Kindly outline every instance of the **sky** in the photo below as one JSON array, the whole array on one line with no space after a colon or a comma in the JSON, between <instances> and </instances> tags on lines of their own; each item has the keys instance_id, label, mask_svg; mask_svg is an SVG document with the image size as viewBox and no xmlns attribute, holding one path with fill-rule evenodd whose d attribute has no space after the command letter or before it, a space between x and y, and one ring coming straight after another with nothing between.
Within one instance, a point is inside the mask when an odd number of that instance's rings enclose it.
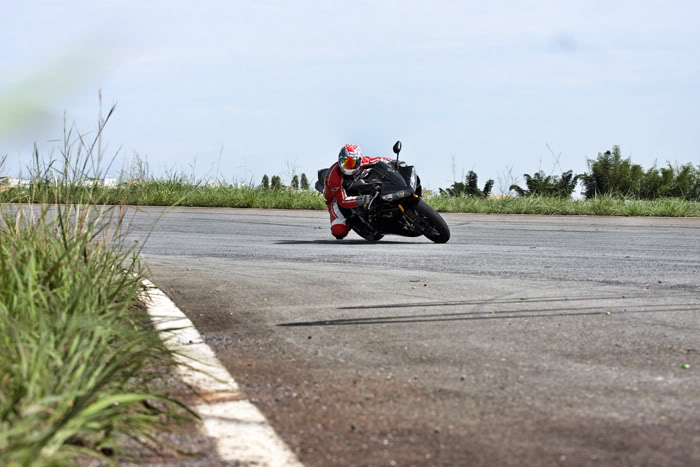
<instances>
[{"instance_id":1,"label":"sky","mask_svg":"<svg viewBox=\"0 0 700 467\"><path fill-rule=\"evenodd\" d=\"M556 175L567 170L585 172L587 159L620 144L623 155L646 168L671 162L700 164L700 27L700 3L696 1L451 1L354 1L258 0L254 1L36 0L0 0L0 157L7 155L4 171L16 176L30 161L34 143L45 158L59 153L66 121L89 139L95 136L99 111L98 90L102 89L104 113L117 104L103 137L106 159L113 159L110 176L128 167L138 154L156 175L177 172L238 182L259 183L263 175L306 173L313 182L317 170L333 163L342 144L357 143L366 154L390 156L394 141L403 141L401 158L416 166L426 188L448 187L471 169L479 175L480 186L491 177L497 192L539 170Z\"/></svg>"}]
</instances>

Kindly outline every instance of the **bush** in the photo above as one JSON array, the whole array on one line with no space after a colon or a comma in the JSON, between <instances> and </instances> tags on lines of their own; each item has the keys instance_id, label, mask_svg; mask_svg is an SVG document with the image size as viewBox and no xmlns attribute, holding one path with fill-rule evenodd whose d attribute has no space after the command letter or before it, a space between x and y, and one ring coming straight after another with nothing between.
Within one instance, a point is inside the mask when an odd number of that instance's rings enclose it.
<instances>
[{"instance_id":1,"label":"bush","mask_svg":"<svg viewBox=\"0 0 700 467\"><path fill-rule=\"evenodd\" d=\"M602 195L630 197L638 196L642 178L644 174L640 165L633 164L630 158L623 159L619 145L614 145L612 150L604 153L598 153L596 160L587 160L589 172L583 174L584 196L589 199Z\"/></svg>"},{"instance_id":2,"label":"bush","mask_svg":"<svg viewBox=\"0 0 700 467\"><path fill-rule=\"evenodd\" d=\"M636 194L638 198L643 199L674 198L681 198L691 200L700 200L700 167L697 169L690 164L683 165L674 167L669 163L667 167L657 169L654 167L647 171L638 183L639 189Z\"/></svg>"},{"instance_id":3,"label":"bush","mask_svg":"<svg viewBox=\"0 0 700 467\"><path fill-rule=\"evenodd\" d=\"M478 187L478 175L473 171L469 171L465 178L465 182L455 182L452 187L445 190L440 189L440 193L450 196L469 196L483 198L488 197L490 193L494 183L493 179L488 179L482 191Z\"/></svg>"},{"instance_id":4,"label":"bush","mask_svg":"<svg viewBox=\"0 0 700 467\"><path fill-rule=\"evenodd\" d=\"M527 189L523 189L519 185L513 184L508 188L514 191L520 196L540 196L564 199L569 199L573 193L577 185L581 175L573 175L572 171L563 172L560 176L545 175L541 170L532 176L528 174L523 175L526 183Z\"/></svg>"},{"instance_id":5,"label":"bush","mask_svg":"<svg viewBox=\"0 0 700 467\"><path fill-rule=\"evenodd\" d=\"M583 195L588 199L602 195L615 196L638 199L681 198L689 200L700 200L700 165L696 168L691 163L674 167L670 163L665 167L659 168L653 167L645 171L640 165L632 163L630 158L624 159L621 154L620 147L616 145L609 151L598 155L595 160L588 160L589 171L582 175L584 187Z\"/></svg>"}]
</instances>

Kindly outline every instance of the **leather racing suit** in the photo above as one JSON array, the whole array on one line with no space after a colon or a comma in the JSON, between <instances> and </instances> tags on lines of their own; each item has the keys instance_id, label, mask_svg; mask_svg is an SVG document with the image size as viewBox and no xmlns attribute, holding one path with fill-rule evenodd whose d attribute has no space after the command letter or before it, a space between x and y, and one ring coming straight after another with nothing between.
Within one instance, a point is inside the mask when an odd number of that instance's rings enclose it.
<instances>
[{"instance_id":1,"label":"leather racing suit","mask_svg":"<svg viewBox=\"0 0 700 467\"><path fill-rule=\"evenodd\" d=\"M330 168L324 184L324 197L330 214L331 232L337 239L341 239L348 235L350 228L342 211L345 209L357 208L360 204L362 198L358 196L348 196L345 190L352 182L355 177L344 175L338 166L337 162ZM381 161L392 163L394 159L383 157L372 157L363 155L358 175L365 169Z\"/></svg>"}]
</instances>

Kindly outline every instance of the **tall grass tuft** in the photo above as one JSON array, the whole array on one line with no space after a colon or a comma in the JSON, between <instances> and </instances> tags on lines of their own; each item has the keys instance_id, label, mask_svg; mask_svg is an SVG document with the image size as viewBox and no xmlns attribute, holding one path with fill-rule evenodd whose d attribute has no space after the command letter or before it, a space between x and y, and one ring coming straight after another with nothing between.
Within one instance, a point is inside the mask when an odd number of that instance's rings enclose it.
<instances>
[{"instance_id":1,"label":"tall grass tuft","mask_svg":"<svg viewBox=\"0 0 700 467\"><path fill-rule=\"evenodd\" d=\"M123 228L127 211L121 206L100 207L99 191L84 182L95 177L93 146L67 132L61 160L40 164L37 156L29 197L40 205L27 205L26 192L18 191L13 204L3 204L0 213L0 378L0 465L75 465L80 458L90 457L113 463L125 437L145 442L154 441L157 433L188 414L184 406L155 389L154 384L172 363L171 354L148 323L148 317L139 306L143 270L136 251L127 245Z\"/></svg>"}]
</instances>

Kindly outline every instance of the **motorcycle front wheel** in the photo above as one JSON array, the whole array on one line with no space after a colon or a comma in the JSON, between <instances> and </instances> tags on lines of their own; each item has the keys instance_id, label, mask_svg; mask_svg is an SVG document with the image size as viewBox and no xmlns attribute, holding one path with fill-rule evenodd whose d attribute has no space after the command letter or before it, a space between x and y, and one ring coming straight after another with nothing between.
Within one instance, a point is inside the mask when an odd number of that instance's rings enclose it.
<instances>
[{"instance_id":1,"label":"motorcycle front wheel","mask_svg":"<svg viewBox=\"0 0 700 467\"><path fill-rule=\"evenodd\" d=\"M436 243L446 243L450 237L450 230L443 218L429 205L421 198L412 208L406 210L406 213L411 219L422 231L427 238Z\"/></svg>"}]
</instances>

